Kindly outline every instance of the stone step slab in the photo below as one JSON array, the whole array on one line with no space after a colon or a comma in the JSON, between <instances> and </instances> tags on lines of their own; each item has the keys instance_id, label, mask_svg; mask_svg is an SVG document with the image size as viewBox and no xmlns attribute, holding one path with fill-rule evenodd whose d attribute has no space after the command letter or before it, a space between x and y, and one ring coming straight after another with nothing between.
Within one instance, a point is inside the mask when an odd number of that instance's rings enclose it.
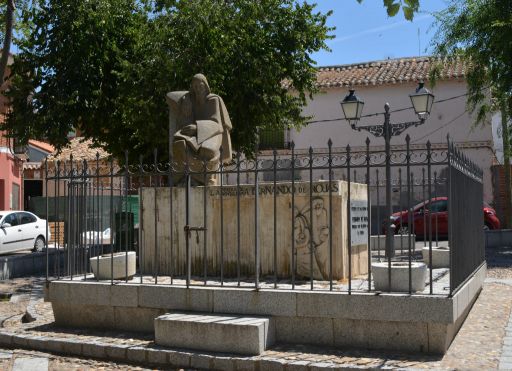
<instances>
[{"instance_id":1,"label":"stone step slab","mask_svg":"<svg viewBox=\"0 0 512 371\"><path fill-rule=\"evenodd\" d=\"M251 317L228 314L177 313L168 313L156 318L154 322L155 328L155 344L162 346L175 347L205 351L233 353L247 355L258 355L264 352L266 348L274 343L274 328L271 317Z\"/></svg>"}]
</instances>

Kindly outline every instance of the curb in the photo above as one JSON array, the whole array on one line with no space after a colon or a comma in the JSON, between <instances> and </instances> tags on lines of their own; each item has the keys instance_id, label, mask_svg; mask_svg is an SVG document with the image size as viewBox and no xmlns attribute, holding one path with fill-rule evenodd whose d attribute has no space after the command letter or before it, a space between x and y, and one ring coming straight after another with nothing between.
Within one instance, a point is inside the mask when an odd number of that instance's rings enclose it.
<instances>
[{"instance_id":1,"label":"curb","mask_svg":"<svg viewBox=\"0 0 512 371\"><path fill-rule=\"evenodd\" d=\"M54 354L80 357L142 365L149 365L210 370L224 370L233 371L244 370L257 371L261 370L304 371L331 370L359 370L368 368L354 365L342 365L326 362L314 362L295 360L286 360L269 357L239 357L227 354L211 353L200 353L192 351L173 350L156 346L140 346L118 345L106 343L97 340L89 342L79 341L67 338L58 338L6 332L0 332L0 346L11 348L19 348L40 351Z\"/></svg>"}]
</instances>

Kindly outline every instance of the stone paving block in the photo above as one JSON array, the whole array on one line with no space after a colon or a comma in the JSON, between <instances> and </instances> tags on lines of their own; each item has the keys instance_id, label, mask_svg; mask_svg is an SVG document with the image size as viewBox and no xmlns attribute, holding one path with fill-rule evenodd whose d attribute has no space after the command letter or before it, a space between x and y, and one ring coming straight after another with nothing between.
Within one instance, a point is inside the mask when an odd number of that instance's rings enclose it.
<instances>
[{"instance_id":1,"label":"stone paving block","mask_svg":"<svg viewBox=\"0 0 512 371\"><path fill-rule=\"evenodd\" d=\"M82 341L73 339L66 339L66 340L62 342L62 347L63 353L71 355L81 355L82 353Z\"/></svg>"},{"instance_id":2,"label":"stone paving block","mask_svg":"<svg viewBox=\"0 0 512 371\"><path fill-rule=\"evenodd\" d=\"M190 367L193 369L209 370L212 369L213 365L213 361L214 357L210 355L203 354L197 353L192 353L190 357Z\"/></svg>"},{"instance_id":3,"label":"stone paving block","mask_svg":"<svg viewBox=\"0 0 512 371\"><path fill-rule=\"evenodd\" d=\"M112 286L110 290L111 292L111 305L121 307L138 307L138 285L117 284Z\"/></svg>"},{"instance_id":4,"label":"stone paving block","mask_svg":"<svg viewBox=\"0 0 512 371\"><path fill-rule=\"evenodd\" d=\"M235 313L240 315L245 314L275 316L295 316L297 312L297 293L288 291L263 291L228 289L220 288L213 290L213 310L217 313Z\"/></svg>"},{"instance_id":5,"label":"stone paving block","mask_svg":"<svg viewBox=\"0 0 512 371\"><path fill-rule=\"evenodd\" d=\"M230 371L235 371L236 369L236 364L235 360L231 357L216 356L213 360L213 369L215 370Z\"/></svg>"},{"instance_id":6,"label":"stone paving block","mask_svg":"<svg viewBox=\"0 0 512 371\"><path fill-rule=\"evenodd\" d=\"M155 343L162 346L179 347L203 351L226 352L251 355L261 354L270 343L269 331L271 319L267 317L246 317L228 314L207 315L198 313L172 313L155 318Z\"/></svg>"},{"instance_id":7,"label":"stone paving block","mask_svg":"<svg viewBox=\"0 0 512 371\"><path fill-rule=\"evenodd\" d=\"M273 317L276 328L276 341L285 343L306 344L328 345L332 346L334 343L333 320L330 318L310 318L306 319L299 317Z\"/></svg>"},{"instance_id":8,"label":"stone paving block","mask_svg":"<svg viewBox=\"0 0 512 371\"><path fill-rule=\"evenodd\" d=\"M12 337L12 345L21 346L19 347L26 348L28 345L28 337L20 334L17 334Z\"/></svg>"},{"instance_id":9,"label":"stone paving block","mask_svg":"<svg viewBox=\"0 0 512 371\"><path fill-rule=\"evenodd\" d=\"M50 337L46 338L44 342L45 350L49 352L58 353L62 353L64 349L64 344L65 340L60 339L56 338L48 338Z\"/></svg>"},{"instance_id":10,"label":"stone paving block","mask_svg":"<svg viewBox=\"0 0 512 371\"><path fill-rule=\"evenodd\" d=\"M122 344L118 345L109 345L105 346L105 352L108 358L110 359L121 360L125 360L127 357L127 349L131 346L127 345Z\"/></svg>"},{"instance_id":11,"label":"stone paving block","mask_svg":"<svg viewBox=\"0 0 512 371\"><path fill-rule=\"evenodd\" d=\"M69 302L70 298L69 294L71 287L69 283L62 281L54 281L50 283L48 291L48 297L50 302Z\"/></svg>"},{"instance_id":12,"label":"stone paving block","mask_svg":"<svg viewBox=\"0 0 512 371\"><path fill-rule=\"evenodd\" d=\"M127 348L127 359L131 361L139 363L143 363L147 361L147 355L146 348L144 347L131 347Z\"/></svg>"},{"instance_id":13,"label":"stone paving block","mask_svg":"<svg viewBox=\"0 0 512 371\"><path fill-rule=\"evenodd\" d=\"M17 357L14 361L13 368L12 366L12 371L32 371L36 370L41 371L48 371L49 362L48 358L42 357Z\"/></svg>"},{"instance_id":14,"label":"stone paving block","mask_svg":"<svg viewBox=\"0 0 512 371\"><path fill-rule=\"evenodd\" d=\"M264 370L262 367L260 370L260 361L256 359L256 360L249 358L235 358L236 370L239 371L253 371Z\"/></svg>"},{"instance_id":15,"label":"stone paving block","mask_svg":"<svg viewBox=\"0 0 512 371\"><path fill-rule=\"evenodd\" d=\"M285 360L277 359L261 359L260 362L260 370L273 371L283 371L285 370L286 362Z\"/></svg>"},{"instance_id":16,"label":"stone paving block","mask_svg":"<svg viewBox=\"0 0 512 371\"><path fill-rule=\"evenodd\" d=\"M410 296L403 294L382 295L378 296L371 294L359 294L353 295L325 292L298 292L297 297L297 315L304 317L320 317L374 320L395 321L429 321L450 323L454 317L453 299L449 298Z\"/></svg>"},{"instance_id":17,"label":"stone paving block","mask_svg":"<svg viewBox=\"0 0 512 371\"><path fill-rule=\"evenodd\" d=\"M163 365L168 363L168 353L167 351L163 349L147 348L146 351L147 356L147 360L150 364L154 364Z\"/></svg>"},{"instance_id":18,"label":"stone paving block","mask_svg":"<svg viewBox=\"0 0 512 371\"><path fill-rule=\"evenodd\" d=\"M46 338L41 336L31 336L29 337L28 338L28 348L34 350L46 351Z\"/></svg>"},{"instance_id":19,"label":"stone paving block","mask_svg":"<svg viewBox=\"0 0 512 371\"><path fill-rule=\"evenodd\" d=\"M2 332L0 332L0 344L4 346L9 346L12 344L13 340L13 335L8 333Z\"/></svg>"},{"instance_id":20,"label":"stone paving block","mask_svg":"<svg viewBox=\"0 0 512 371\"><path fill-rule=\"evenodd\" d=\"M100 359L105 358L106 354L105 352L105 348L103 344L95 342L84 342L82 345L82 355L85 357L89 357L96 358Z\"/></svg>"},{"instance_id":21,"label":"stone paving block","mask_svg":"<svg viewBox=\"0 0 512 371\"><path fill-rule=\"evenodd\" d=\"M170 365L177 367L189 368L190 367L191 357L191 353L186 352L174 351L169 351L168 356Z\"/></svg>"},{"instance_id":22,"label":"stone paving block","mask_svg":"<svg viewBox=\"0 0 512 371\"><path fill-rule=\"evenodd\" d=\"M170 310L209 312L213 310L213 290L199 288L189 289L182 287L156 286L158 285L139 285L138 306L148 308L162 308Z\"/></svg>"},{"instance_id":23,"label":"stone paving block","mask_svg":"<svg viewBox=\"0 0 512 371\"><path fill-rule=\"evenodd\" d=\"M131 331L136 332L153 333L154 329L154 319L160 315L165 313L164 309L132 307L114 307L114 320L116 329ZM135 317L137 320L133 321Z\"/></svg>"},{"instance_id":24,"label":"stone paving block","mask_svg":"<svg viewBox=\"0 0 512 371\"><path fill-rule=\"evenodd\" d=\"M67 283L63 285L65 288L59 286L63 283L58 282L58 290L59 292L58 297L54 299L50 296L52 302L56 301L59 302L63 302L76 304L95 305L110 305L110 283L92 282L79 282ZM50 289L52 291L54 284L52 281ZM62 289L62 294L60 291Z\"/></svg>"}]
</instances>

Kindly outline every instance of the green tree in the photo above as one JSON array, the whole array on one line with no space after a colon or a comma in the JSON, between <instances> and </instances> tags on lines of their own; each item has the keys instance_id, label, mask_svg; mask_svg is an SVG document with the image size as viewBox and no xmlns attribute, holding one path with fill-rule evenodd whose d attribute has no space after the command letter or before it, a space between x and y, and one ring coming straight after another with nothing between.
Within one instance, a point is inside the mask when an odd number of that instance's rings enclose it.
<instances>
[{"instance_id":1,"label":"green tree","mask_svg":"<svg viewBox=\"0 0 512 371\"><path fill-rule=\"evenodd\" d=\"M16 20L23 9L26 9L29 5L29 0L7 0L0 5L0 13L5 15L0 21L0 38L3 39L2 44L2 49L0 55L0 76L5 76L6 68L7 66L14 34L18 33L22 36L23 32L23 27L24 23L22 22L18 24Z\"/></svg>"},{"instance_id":2,"label":"green tree","mask_svg":"<svg viewBox=\"0 0 512 371\"><path fill-rule=\"evenodd\" d=\"M127 0L34 0L30 9L24 12L24 20L31 30L19 44L20 52L15 59L9 96L12 102L12 109L2 127L21 140L43 137L59 148L67 144L67 133L75 128L84 136L120 158L128 147L134 156L149 155L155 146L165 153L168 146L165 92L187 88L194 73L202 72L207 76L213 91L224 98L234 124L232 135L235 147L249 153L254 149L258 128L301 127L309 119L301 114L307 98L316 92L315 63L310 57L312 53L327 48L326 42L332 29L326 25L328 15L317 12L314 5L293 0L169 0L149 1ZM384 0L389 15L396 15L396 6L402 6L407 18L409 10L414 11L417 0L392 1Z\"/></svg>"},{"instance_id":3,"label":"green tree","mask_svg":"<svg viewBox=\"0 0 512 371\"><path fill-rule=\"evenodd\" d=\"M505 158L505 163L509 164L510 149L509 144L510 134L507 123L507 117L512 117L512 2L508 0L470 0L462 1L452 0L446 9L436 15L438 29L434 45L437 53L441 55L450 55L459 54L467 59L469 68L467 72L468 96L468 108L472 111L477 111L476 123L483 123L492 111L500 111L502 115L502 130ZM510 170L509 166L505 166L507 185L506 189L508 209L506 213L506 224L510 228L512 220L511 205ZM435 68L433 74L435 79L437 72Z\"/></svg>"}]
</instances>

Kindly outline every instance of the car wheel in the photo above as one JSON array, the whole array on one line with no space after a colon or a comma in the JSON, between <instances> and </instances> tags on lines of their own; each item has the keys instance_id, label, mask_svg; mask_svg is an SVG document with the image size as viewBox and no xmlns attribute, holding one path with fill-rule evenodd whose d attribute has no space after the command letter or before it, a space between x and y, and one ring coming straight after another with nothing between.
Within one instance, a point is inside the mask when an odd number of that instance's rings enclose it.
<instances>
[{"instance_id":1,"label":"car wheel","mask_svg":"<svg viewBox=\"0 0 512 371\"><path fill-rule=\"evenodd\" d=\"M45 247L45 239L41 236L40 236L36 238L34 245L33 252L41 252Z\"/></svg>"}]
</instances>

